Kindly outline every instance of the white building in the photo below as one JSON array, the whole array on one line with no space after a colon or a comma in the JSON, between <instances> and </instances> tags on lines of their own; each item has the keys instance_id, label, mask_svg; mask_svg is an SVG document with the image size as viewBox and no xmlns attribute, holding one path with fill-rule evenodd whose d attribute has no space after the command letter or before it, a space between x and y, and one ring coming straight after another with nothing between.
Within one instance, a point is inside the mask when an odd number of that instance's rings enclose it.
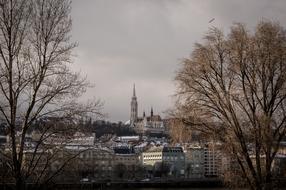
<instances>
[{"instance_id":1,"label":"white building","mask_svg":"<svg viewBox=\"0 0 286 190\"><path fill-rule=\"evenodd\" d=\"M152 166L152 167L157 163L162 162L162 153L163 147L159 146L161 147L152 147L149 149L141 153L140 159L142 164L142 165L147 166Z\"/></svg>"},{"instance_id":2,"label":"white building","mask_svg":"<svg viewBox=\"0 0 286 190\"><path fill-rule=\"evenodd\" d=\"M131 141L137 141L137 143L140 139L140 137L138 136L120 136L116 138L116 141L123 142L127 143Z\"/></svg>"}]
</instances>

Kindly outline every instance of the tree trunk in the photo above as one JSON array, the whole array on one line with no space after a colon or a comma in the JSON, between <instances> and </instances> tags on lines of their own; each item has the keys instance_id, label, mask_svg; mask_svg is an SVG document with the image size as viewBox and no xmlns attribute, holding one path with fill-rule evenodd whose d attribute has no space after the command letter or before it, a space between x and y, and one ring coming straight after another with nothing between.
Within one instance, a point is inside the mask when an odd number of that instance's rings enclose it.
<instances>
[{"instance_id":1,"label":"tree trunk","mask_svg":"<svg viewBox=\"0 0 286 190\"><path fill-rule=\"evenodd\" d=\"M20 173L16 175L16 190L25 190L26 189L24 179L23 181L22 177Z\"/></svg>"},{"instance_id":2,"label":"tree trunk","mask_svg":"<svg viewBox=\"0 0 286 190\"><path fill-rule=\"evenodd\" d=\"M271 169L271 165L272 164L268 163L266 165L266 170L265 183L263 187L264 190L269 190L273 189L272 184L272 180Z\"/></svg>"}]
</instances>

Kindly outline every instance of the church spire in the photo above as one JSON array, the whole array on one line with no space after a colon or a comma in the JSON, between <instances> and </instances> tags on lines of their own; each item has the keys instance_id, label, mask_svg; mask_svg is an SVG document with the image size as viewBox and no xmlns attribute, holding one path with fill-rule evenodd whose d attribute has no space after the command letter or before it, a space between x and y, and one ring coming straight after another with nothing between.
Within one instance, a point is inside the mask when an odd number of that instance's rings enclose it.
<instances>
[{"instance_id":1,"label":"church spire","mask_svg":"<svg viewBox=\"0 0 286 190\"><path fill-rule=\"evenodd\" d=\"M133 127L134 126L136 121L137 121L138 115L138 106L136 94L135 89L135 83L133 86L133 95L131 99L131 108L130 119L130 123Z\"/></svg>"},{"instance_id":2,"label":"church spire","mask_svg":"<svg viewBox=\"0 0 286 190\"><path fill-rule=\"evenodd\" d=\"M136 97L135 84L134 82L133 87L133 97Z\"/></svg>"},{"instance_id":3,"label":"church spire","mask_svg":"<svg viewBox=\"0 0 286 190\"><path fill-rule=\"evenodd\" d=\"M153 107L151 107L151 117L153 117Z\"/></svg>"}]
</instances>

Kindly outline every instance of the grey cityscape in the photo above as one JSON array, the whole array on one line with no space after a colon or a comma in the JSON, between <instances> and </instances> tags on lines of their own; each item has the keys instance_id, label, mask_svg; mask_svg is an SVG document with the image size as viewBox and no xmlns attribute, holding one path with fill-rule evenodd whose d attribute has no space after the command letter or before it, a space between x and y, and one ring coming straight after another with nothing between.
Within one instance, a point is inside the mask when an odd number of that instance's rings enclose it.
<instances>
[{"instance_id":1,"label":"grey cityscape","mask_svg":"<svg viewBox=\"0 0 286 190\"><path fill-rule=\"evenodd\" d=\"M217 190L236 189L268 190L285 188L286 180L286 0L240 0L199 1L195 0L9 0L0 0L0 189L26 190L31 189L100 189L161 190L167 188L173 190L186 190L209 189Z\"/></svg>"}]
</instances>

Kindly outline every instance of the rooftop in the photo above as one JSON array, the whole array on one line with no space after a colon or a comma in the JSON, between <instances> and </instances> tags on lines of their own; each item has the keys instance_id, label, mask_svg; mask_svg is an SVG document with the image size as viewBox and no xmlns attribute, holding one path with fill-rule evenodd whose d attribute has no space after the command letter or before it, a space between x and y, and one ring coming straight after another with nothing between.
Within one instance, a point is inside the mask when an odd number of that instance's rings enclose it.
<instances>
[{"instance_id":1,"label":"rooftop","mask_svg":"<svg viewBox=\"0 0 286 190\"><path fill-rule=\"evenodd\" d=\"M165 153L170 152L183 152L183 151L182 147L164 147L163 150L163 152L167 152Z\"/></svg>"},{"instance_id":2,"label":"rooftop","mask_svg":"<svg viewBox=\"0 0 286 190\"><path fill-rule=\"evenodd\" d=\"M133 148L125 147L114 147L114 153L117 154L134 154L135 153Z\"/></svg>"}]
</instances>

